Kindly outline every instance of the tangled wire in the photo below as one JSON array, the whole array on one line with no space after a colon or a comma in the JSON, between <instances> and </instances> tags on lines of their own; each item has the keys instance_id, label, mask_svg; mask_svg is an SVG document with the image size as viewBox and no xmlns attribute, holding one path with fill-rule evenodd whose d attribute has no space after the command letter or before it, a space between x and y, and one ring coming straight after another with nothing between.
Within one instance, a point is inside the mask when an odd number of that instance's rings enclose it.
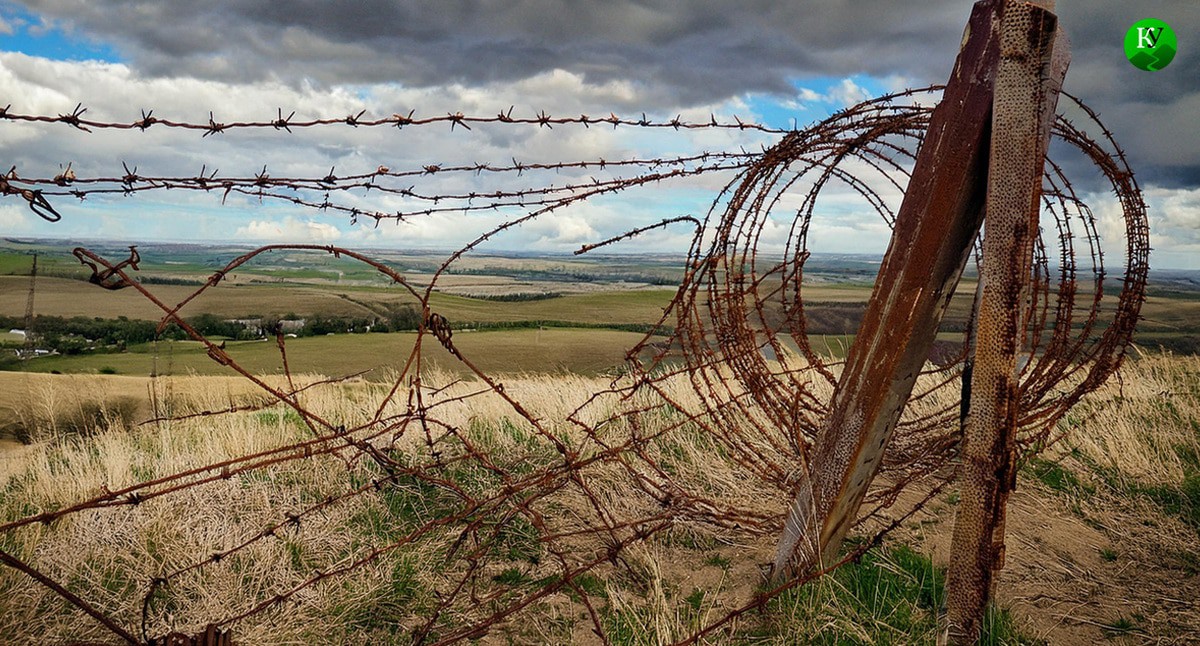
<instances>
[{"instance_id":1,"label":"tangled wire","mask_svg":"<svg viewBox=\"0 0 1200 646\"><path fill-rule=\"evenodd\" d=\"M85 249L76 251L102 287L136 289L162 310L162 326L174 323L207 349L209 356L269 395L270 402L222 411L187 412L154 421L161 424L283 405L307 429L305 439L138 482L0 523L0 539L51 530L71 519L182 501L258 475L323 464L345 470L341 487L281 511L257 531L225 537L219 548L184 562L161 562L140 587L136 606L100 607L72 591L65 573L47 574L35 549L17 556L4 541L0 560L58 595L127 643L164 643L172 630L193 633L205 623L226 631L270 620L285 605L303 603L307 593L414 550L437 562L434 595L402 627L414 642L442 644L483 637L535 604L566 596L581 609L597 638L609 642L602 592L589 583L600 572L629 570L629 550L692 530L744 541L778 532L793 488L795 465L805 463L841 368L806 314L814 221L838 209L822 209L824 190L847 189L890 227L932 109L917 102L940 88L924 88L864 102L803 130L790 132L764 153L707 153L689 158L553 163L548 168L638 168L629 177L479 194L433 195L399 184L445 173L524 172L530 165L479 165L313 178L223 177L205 172L193 177L146 177L127 167L123 177L24 179L11 172L3 184L7 193L44 196L179 189L243 193L376 219L418 217L445 210L469 211L514 208L521 212L447 257L426 287L414 285L388 266L347 248L278 244L248 253L215 272L207 283L180 303L165 303L131 274L137 258L114 262ZM457 261L499 232L597 195L729 169L738 172L715 199L706 218L674 217L583 248L587 252L662 227L690 224L696 227L682 283L656 330L628 351L629 371L560 419L546 419L454 344L453 323L430 307L433 290ZM306 392L339 379L296 385L291 368L283 385L254 374L182 318L187 305L244 263L280 248L320 251L364 262L402 288L422 315L422 324L395 380L352 419L337 419L306 403ZM1074 101L1103 134L1097 141L1060 115L1053 136L1076 149L1112 187L1124 217L1126 246L1117 295L1108 275L1095 218L1059 163L1047 161L1042 220L1023 346L1021 445L1029 453L1050 442L1067 410L1117 368L1130 340L1147 281L1148 232L1144 202L1122 153L1091 111ZM957 391L969 345L974 295L968 281L952 301L938 349L917 383L859 524L872 537L845 557L852 560L952 481L961 410ZM385 500L388 529L374 543L355 545L216 617L193 617L184 610L199 584L219 570L240 571L267 545L295 542L337 509L358 509L372 500ZM690 644L732 627L749 612L821 573L742 598L677 641ZM333 203L329 194L367 188L430 203L396 214ZM502 439L463 418L458 408L487 400L501 402L512 425ZM443 347L473 374L474 381L437 381L424 358L427 339ZM739 474L733 483L707 479L696 452L719 457ZM782 256L760 250L777 239L785 246ZM288 367L286 338L278 332L278 350ZM898 503L902 491L917 491L916 502Z\"/></svg>"}]
</instances>

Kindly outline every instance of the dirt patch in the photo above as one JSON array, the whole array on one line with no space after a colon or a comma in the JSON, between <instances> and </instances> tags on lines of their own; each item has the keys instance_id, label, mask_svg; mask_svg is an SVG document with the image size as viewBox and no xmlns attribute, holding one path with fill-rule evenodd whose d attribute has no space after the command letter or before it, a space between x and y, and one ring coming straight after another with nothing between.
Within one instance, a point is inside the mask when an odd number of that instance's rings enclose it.
<instances>
[{"instance_id":1,"label":"dirt patch","mask_svg":"<svg viewBox=\"0 0 1200 646\"><path fill-rule=\"evenodd\" d=\"M1200 643L1200 576L1188 563L1200 564L1200 539L1193 530L1139 502L1125 498L1093 496L1083 502L1029 484L1015 493L1009 505L1006 564L998 584L997 599L1023 627L1023 632L1055 645ZM947 565L954 518L954 506L943 498L931 505L892 538L932 557L937 565Z\"/></svg>"}]
</instances>

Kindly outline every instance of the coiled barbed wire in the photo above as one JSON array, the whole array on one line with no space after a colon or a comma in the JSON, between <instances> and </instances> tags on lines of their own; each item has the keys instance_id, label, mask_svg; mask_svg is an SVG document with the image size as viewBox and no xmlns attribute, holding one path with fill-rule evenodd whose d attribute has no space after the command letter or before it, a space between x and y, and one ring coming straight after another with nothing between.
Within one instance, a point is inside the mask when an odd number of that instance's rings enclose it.
<instances>
[{"instance_id":1,"label":"coiled barbed wire","mask_svg":"<svg viewBox=\"0 0 1200 646\"><path fill-rule=\"evenodd\" d=\"M85 197L93 193L141 194L174 188L241 193L377 219L418 217L441 210L519 209L514 215L447 257L424 289L369 256L334 246L276 245L255 250L218 269L207 283L179 303L165 303L130 273L136 259L118 262L78 250L105 286L137 290L162 310L162 324L177 324L216 360L298 415L310 435L305 440L161 476L0 524L0 537L40 523L52 530L66 517L142 505L293 463L328 461L347 468L345 487L299 508L282 510L260 530L236 538L227 547L172 566L145 582L136 609L143 643L171 631L197 628L173 623L172 611L207 572L247 559L255 547L299 535L331 509L399 488L420 492L438 512L413 518L394 539L376 541L208 622L225 630L275 611L317 585L348 575L405 548L437 545L444 562L435 600L425 617L404 627L415 643L441 643L478 638L549 595L570 590L600 638L607 641L605 624L583 576L618 563L628 547L656 539L683 523L743 537L777 532L791 494L793 465L805 462L841 365L820 348L807 316L815 235L827 215L823 200L834 187L849 192L890 227L932 108L916 101L938 91L937 87L901 92L859 104L799 132L751 128L785 135L764 153L712 153L669 159L457 166L307 178L223 177L205 170L195 177L144 176L129 168L119 177L25 179L10 172L5 193ZM561 420L541 420L454 343L453 323L434 310L430 298L440 278L467 254L498 233L600 194L717 171L736 171L703 220L675 216L584 247L581 252L623 242L652 229L687 224L695 228L682 283L655 332L629 350L629 373ZM362 422L338 424L306 407L291 377L285 336L276 336L289 387L272 386L240 365L236 357L189 326L182 314L197 296L218 286L231 270L278 249L327 253L364 262L402 288L423 318L399 375L380 399L365 404ZM1104 126L1097 141L1060 116L1053 135L1078 150L1114 191L1124 219L1125 242L1119 293L1114 297L1093 212L1056 161L1046 163L1042 236L1031 271L1035 280L1023 346L1031 358L1022 375L1021 445L1031 451L1048 441L1065 412L1120 365L1145 293L1148 247L1145 205L1123 155ZM854 558L930 500L952 479L959 406L935 398L940 389L957 387L970 324L971 296L965 289L943 327L949 349L926 367L887 454L883 475L859 520L873 537L846 557ZM571 184L442 196L396 185L446 173L519 175L535 166L539 169L639 168L630 176ZM704 444L742 470L744 489L760 493L763 504L750 505L730 491L696 487L664 458L660 443L699 431ZM300 122L281 116L275 122L187 124L151 118L123 125L86 121L79 110L56 118L0 113L8 120L128 129L165 125L215 134L236 126L284 130L321 125L462 125L476 122L460 116ZM529 436L524 446L499 454L444 414L451 406L498 396ZM120 639L137 644L132 628L88 603L30 559L0 551L0 559L63 596ZM526 527L544 559L537 584L520 588L492 575L509 562L509 528ZM328 193L368 189L439 204L422 210L387 212L330 203ZM449 351L478 380L474 386L426 383L425 338ZM820 572L744 599L679 642L694 644ZM540 127L613 123L589 118L556 120L487 119ZM913 503L898 505L899 493L926 478L932 482ZM553 424L572 426L581 436L568 440ZM614 125L675 126L618 120ZM235 407L189 417L238 413ZM1079 103L1085 117L1099 125L1096 115Z\"/></svg>"}]
</instances>

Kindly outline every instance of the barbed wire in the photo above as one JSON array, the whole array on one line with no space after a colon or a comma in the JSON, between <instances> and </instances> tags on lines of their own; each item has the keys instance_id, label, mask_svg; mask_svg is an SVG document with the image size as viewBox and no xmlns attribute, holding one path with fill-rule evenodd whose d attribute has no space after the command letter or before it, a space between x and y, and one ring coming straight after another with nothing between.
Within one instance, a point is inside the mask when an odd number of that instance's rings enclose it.
<instances>
[{"instance_id":1,"label":"barbed wire","mask_svg":"<svg viewBox=\"0 0 1200 646\"><path fill-rule=\"evenodd\" d=\"M1 113L8 120L130 130L160 125L217 133L234 128L298 129L323 125L394 126L490 123L752 129L784 136L762 153L716 152L675 158L466 165L319 177L221 176L204 168L196 177L144 176L126 166L118 176L26 179L10 171L2 192L46 205L44 195L141 194L160 189L218 190L376 218L408 218L447 210L522 209L447 257L422 287L370 256L333 245L272 245L247 253L215 271L207 282L173 305L136 280L137 252L118 262L86 249L75 250L100 287L134 290L162 311L159 328L176 324L216 362L298 416L308 436L301 440L167 474L1 523L0 538L36 524L52 530L66 518L162 500L292 464L334 463L347 472L337 489L274 516L221 549L161 567L136 600L142 644L192 625L179 625L172 612L207 571L231 567L259 546L300 536L330 511L379 496L418 495L425 511L396 519L396 533L343 555L204 622L227 630L269 613L327 581L343 578L406 549L430 549L440 560L435 602L404 628L414 643L449 643L482 637L547 596L569 590L600 639L609 642L608 629L583 576L621 565L630 547L661 539L682 525L749 538L779 531L796 483L796 465L811 465L811 449L842 365L817 347L809 329L806 273L814 221L822 216L822 192L831 186L845 188L891 226L932 109L915 100L939 88L919 88L867 101L796 132L742 125L581 118L446 117L297 121L290 115L273 121L200 124L160 120L146 112L140 122L121 124L85 121L83 107L57 117ZM681 285L653 330L628 351L628 372L559 420L542 419L456 343L454 323L438 311L431 297L443 276L475 248L502 232L596 195L712 172L736 173L714 197L706 217L669 217L581 247L580 254L661 228L687 223L693 230ZM420 323L398 373L376 400L361 403L361 421L339 422L306 405L295 382L283 331L275 333L287 387L273 386L187 322L182 313L200 295L219 286L231 271L277 250L320 253L364 263L398 286L420 314ZM1149 247L1145 205L1121 150L1103 125L1097 140L1059 116L1053 135L1077 150L1112 186L1124 216L1126 245L1119 294L1113 296L1093 211L1075 191L1059 163L1047 163L1042 213L1046 223L1030 270L1034 278L1023 345L1031 357L1021 376L1020 444L1031 452L1049 441L1056 422L1121 363L1144 297ZM947 323L944 336L957 336L941 361L927 363L884 458L884 467L857 523L870 539L840 562L856 558L953 481L961 411L958 397L938 397L961 383L970 322ZM610 167L639 169L626 177L475 193L435 193L393 184L450 173L518 177L527 171L594 170ZM754 491L756 504L735 492L699 483L669 451L681 442L697 442L738 468L740 492ZM501 452L455 418L452 409L498 398L525 440ZM0 548L0 560L38 580L128 643L140 643L114 615L89 605L31 562ZM699 642L824 571L749 596L679 640L680 645ZM538 549L541 580L527 587L508 585L495 573L513 564L510 533L519 525ZM330 192L360 190L439 204L425 209L385 212L329 202ZM442 347L475 381L431 382L426 345ZM260 409L261 403L157 417L157 421L202 419ZM761 252L770 228L786 230L783 256ZM916 502L900 504L900 493L925 487ZM958 299L971 312L970 295Z\"/></svg>"},{"instance_id":2,"label":"barbed wire","mask_svg":"<svg viewBox=\"0 0 1200 646\"><path fill-rule=\"evenodd\" d=\"M531 125L551 129L555 126L602 126L681 130L723 130L754 131L769 134L782 134L793 130L777 128L741 119L734 114L728 121L719 119L712 113L708 121L686 121L679 115L671 119L651 119L643 112L639 118L623 118L611 113L607 116L593 117L587 115L555 117L542 110L532 117L513 117L514 106L493 116L465 115L461 112L418 118L415 108L405 114L398 112L386 117L372 118L366 116L366 110L343 117L297 120L293 110L285 118L281 107L274 119L219 122L211 111L207 122L191 122L184 120L155 117L152 110L142 110L140 119L127 122L90 120L82 116L89 110L79 102L72 111L54 116L11 112L11 104L0 110L0 119L16 122L48 124L63 124L84 132L96 130L146 130L155 127L201 131L203 138L233 130L272 130L290 133L294 130L329 126L405 128L448 124L452 131L456 128L471 129L470 125L491 124Z\"/></svg>"}]
</instances>

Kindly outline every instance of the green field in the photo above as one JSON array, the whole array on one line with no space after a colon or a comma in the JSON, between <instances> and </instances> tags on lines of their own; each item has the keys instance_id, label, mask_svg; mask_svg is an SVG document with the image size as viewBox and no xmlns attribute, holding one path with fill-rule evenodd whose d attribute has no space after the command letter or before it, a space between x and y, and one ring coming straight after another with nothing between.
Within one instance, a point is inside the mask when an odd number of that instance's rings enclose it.
<instances>
[{"instance_id":1,"label":"green field","mask_svg":"<svg viewBox=\"0 0 1200 646\"><path fill-rule=\"evenodd\" d=\"M489 372L573 370L591 374L613 370L644 331L661 320L677 291L673 287L650 284L678 274L683 260L664 257L467 256L438 280L439 290L429 296L430 309L448 320L464 350ZM420 303L406 288L380 281L382 275L361 263L323 253L286 250L268 253L241 267L179 312L186 318L208 313L224 319L308 317L379 320ZM23 318L29 295L29 270L33 251L40 254L34 313L45 316L160 320L164 311L134 289L107 291L85 281L86 272L70 254L71 243L0 242L0 315ZM803 294L811 345L822 355L844 358L872 290L863 267L851 260L823 259L806 279ZM298 359L296 369L335 374L397 366L413 342L411 333L301 339L289 343ZM245 251L244 247L147 245L143 250L140 275L158 280L146 288L170 308L196 291L196 284L161 284L161 280L197 282ZM1166 291L1153 291L1144 304L1136 342L1147 348L1165 347L1179 353L1200 353L1200 295L1177 285ZM104 367L122 374L147 375L153 370L153 352L134 346L126 353L40 358L26 365L30 370L94 373ZM403 272L420 291L444 258L445 253L380 251L369 253ZM253 371L273 372L280 363L272 342L230 342L230 350ZM161 343L158 358L183 371L213 372L223 370L195 348L182 344L169 354ZM975 289L973 278L961 282L943 323L943 330L961 330L968 318ZM779 283L760 285L769 327L786 330L787 293L773 293ZM114 243L89 246L108 258L124 258L128 250ZM1091 305L1087 286L1080 284L1076 320ZM439 348L430 349L429 359L451 366L458 364ZM551 295L535 300L495 300L499 295ZM1 340L12 349L24 340L7 334ZM938 338L958 342L962 334L943 331ZM1116 297L1109 295L1104 302L1110 310ZM664 322L667 328L675 326L674 315Z\"/></svg>"},{"instance_id":2,"label":"green field","mask_svg":"<svg viewBox=\"0 0 1200 646\"><path fill-rule=\"evenodd\" d=\"M433 309L454 323L556 320L581 323L652 323L657 321L674 294L672 290L656 289L629 291L601 291L569 295L541 301L501 302L436 293L430 298ZM180 312L186 317L206 312L229 318L282 316L286 314L367 317L377 315L379 307L390 305L416 305L416 300L401 288L343 287L315 285L221 285L208 291ZM59 278L39 278L35 304L36 314L70 317L79 316L110 318L125 316L135 319L158 320L163 311L132 288L109 292L86 282ZM28 294L28 278L21 276L0 276L0 313L12 316L23 314ZM174 306L194 291L194 287L174 285L151 285L147 288L164 303Z\"/></svg>"},{"instance_id":3,"label":"green field","mask_svg":"<svg viewBox=\"0 0 1200 646\"><path fill-rule=\"evenodd\" d=\"M551 328L454 333L453 341L467 359L489 374L537 372L570 372L593 375L614 371L623 364L626 351L644 336L636 333L607 330ZM416 333L342 335L289 339L286 344L290 369L295 373L315 373L333 376L372 370L368 378L382 380L405 365L416 339ZM158 374L234 375L234 371L211 360L200 344L193 342L159 342L157 350L152 346L135 346L125 353L46 357L30 360L21 366L29 372L104 373L137 376L150 375L157 361ZM282 373L282 362L275 341L227 342L227 354L255 375ZM471 370L441 347L435 339L427 338L423 346L424 365L466 375Z\"/></svg>"}]
</instances>

